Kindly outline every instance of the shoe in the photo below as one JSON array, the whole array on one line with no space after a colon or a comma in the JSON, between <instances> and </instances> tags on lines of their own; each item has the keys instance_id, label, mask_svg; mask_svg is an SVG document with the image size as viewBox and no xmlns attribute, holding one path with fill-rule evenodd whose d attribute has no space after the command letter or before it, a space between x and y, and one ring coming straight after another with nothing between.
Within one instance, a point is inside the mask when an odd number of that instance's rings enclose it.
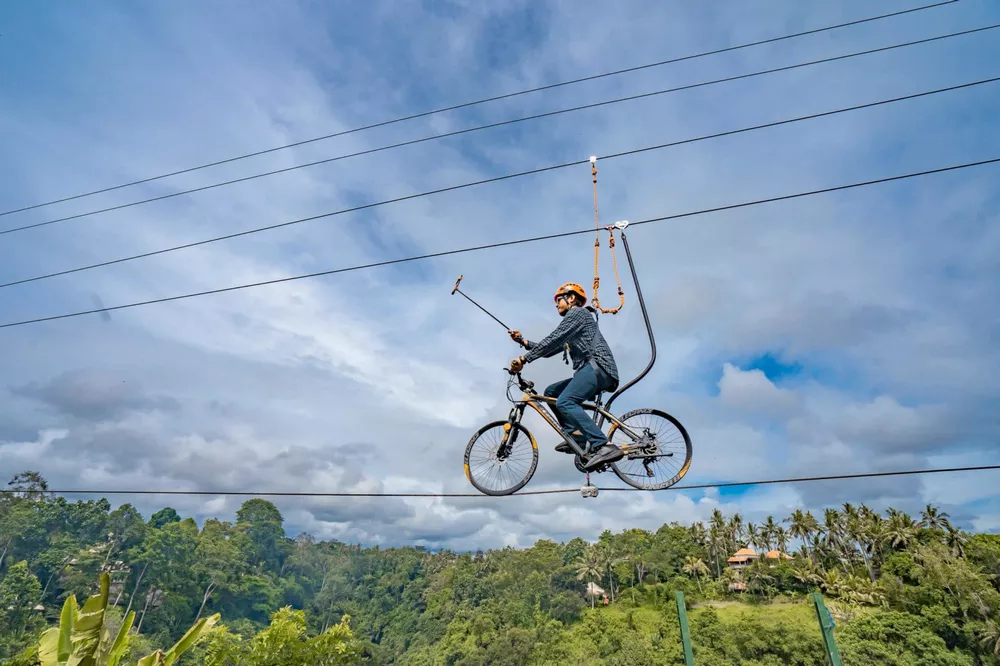
<instances>
[{"instance_id":1,"label":"shoe","mask_svg":"<svg viewBox=\"0 0 1000 666\"><path fill-rule=\"evenodd\" d=\"M583 434L578 430L568 434L577 442L577 444L586 451L588 444ZM575 455L575 451L573 451L565 441L560 441L555 447L556 452L566 453Z\"/></svg>"},{"instance_id":2,"label":"shoe","mask_svg":"<svg viewBox=\"0 0 1000 666\"><path fill-rule=\"evenodd\" d=\"M589 471L599 466L609 464L617 461L623 458L625 454L620 448L610 444L605 444L595 451L591 458L584 463L584 467Z\"/></svg>"}]
</instances>

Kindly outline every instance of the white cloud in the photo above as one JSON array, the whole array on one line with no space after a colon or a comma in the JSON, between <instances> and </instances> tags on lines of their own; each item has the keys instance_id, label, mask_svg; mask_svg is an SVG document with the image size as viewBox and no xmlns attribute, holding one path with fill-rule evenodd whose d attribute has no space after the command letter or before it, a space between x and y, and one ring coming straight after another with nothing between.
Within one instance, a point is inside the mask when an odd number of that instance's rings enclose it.
<instances>
[{"instance_id":1,"label":"white cloud","mask_svg":"<svg viewBox=\"0 0 1000 666\"><path fill-rule=\"evenodd\" d=\"M718 383L720 391L719 398L726 407L746 412L761 412L767 415L786 416L793 414L799 409L799 401L796 395L791 391L779 388L759 368L746 371L726 362L723 366L723 373Z\"/></svg>"},{"instance_id":2,"label":"white cloud","mask_svg":"<svg viewBox=\"0 0 1000 666\"><path fill-rule=\"evenodd\" d=\"M538 338L556 324L550 289L570 279L590 284L592 240L585 236L234 292L3 331L0 375L11 391L0 404L0 468L37 468L58 485L296 490L342 488L470 492L459 460L477 425L506 415L503 367L517 351L496 324L448 290L460 273L470 294L508 323ZM988 315L1000 297L995 170L983 169L631 228L628 235L657 335L658 365L615 408L660 407L681 419L695 442L689 482L928 465L941 450L985 451L995 436L997 325ZM118 9L88 14L90 31L80 34L75 8L53 12L32 32L13 22L8 36L24 57L9 74L21 94L0 112L9 133L10 178L0 184L0 200L9 208L456 102L868 15L867 2L805 7L787 0L761 12L734 2L712 15L699 6L598 7L582 13L574 3L453 3L447 13L382 1L333 16L325 8L293 3L274 8L221 4L206 13L175 6L146 15ZM0 282L515 171L750 125L988 76L991 44L978 36L667 96L352 159L5 237ZM3 321L177 294L592 225L589 170L584 166L372 209L0 291ZM995 119L980 112L997 103L996 91L983 88L600 163L601 220L643 219L993 156L1000 142ZM962 3L889 21L572 86L324 141L5 219L5 228L489 121L883 45L974 22L980 10ZM705 518L720 501L718 494L668 492L447 500L280 501L291 527L344 538L479 547L638 525ZM764 516L798 506L906 496L988 508L989 493L942 487L940 477L764 488L726 500L723 509ZM644 328L619 245L627 308L600 321L627 377L643 368L647 357ZM542 460L532 487L578 487L583 480L541 428ZM778 350L812 377L772 383L761 371L740 370L741 359ZM202 515L236 510L238 498L169 498L176 508ZM568 374L555 359L530 368L539 386ZM54 59L37 48L62 43L75 57ZM613 294L607 254L602 257L604 292ZM971 508L970 519L993 525L987 509Z\"/></svg>"}]
</instances>

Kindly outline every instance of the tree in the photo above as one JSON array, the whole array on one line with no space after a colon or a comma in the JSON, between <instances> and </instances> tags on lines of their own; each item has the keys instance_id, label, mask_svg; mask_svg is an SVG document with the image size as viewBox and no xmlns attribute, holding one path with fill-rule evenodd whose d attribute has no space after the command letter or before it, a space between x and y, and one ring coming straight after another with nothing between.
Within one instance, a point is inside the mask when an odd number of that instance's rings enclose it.
<instances>
[{"instance_id":1,"label":"tree","mask_svg":"<svg viewBox=\"0 0 1000 666\"><path fill-rule=\"evenodd\" d=\"M586 549L578 563L577 572L577 579L595 583L602 577L603 562L600 553L592 546ZM593 608L595 601L594 596L590 594Z\"/></svg>"},{"instance_id":2,"label":"tree","mask_svg":"<svg viewBox=\"0 0 1000 666\"><path fill-rule=\"evenodd\" d=\"M271 502L258 498L254 498L243 503L236 515L237 519L235 527L245 535L245 545L250 565L273 571L279 567L284 556L286 535L283 526L283 516Z\"/></svg>"},{"instance_id":3,"label":"tree","mask_svg":"<svg viewBox=\"0 0 1000 666\"><path fill-rule=\"evenodd\" d=\"M800 509L796 509L784 522L790 522L788 534L793 538L799 539L802 546L807 546L812 534L819 531L819 526L815 518L809 511L804 512Z\"/></svg>"},{"instance_id":4,"label":"tree","mask_svg":"<svg viewBox=\"0 0 1000 666\"><path fill-rule=\"evenodd\" d=\"M699 589L699 593L703 593L701 582L701 577L705 575L709 575L710 571L705 563L701 559L690 556L686 558L683 568L684 573L695 578Z\"/></svg>"},{"instance_id":5,"label":"tree","mask_svg":"<svg viewBox=\"0 0 1000 666\"><path fill-rule=\"evenodd\" d=\"M761 535L764 547L768 550L772 550L772 545L775 543L778 532L778 526L773 517L769 515L761 529Z\"/></svg>"},{"instance_id":6,"label":"tree","mask_svg":"<svg viewBox=\"0 0 1000 666\"><path fill-rule=\"evenodd\" d=\"M848 618L837 630L846 663L961 665L995 664L1000 600L1000 535L967 534L943 524L946 514L925 509L920 524L894 508L882 515L858 504L824 513L823 530L806 510L754 524L716 512L708 524L663 524L654 532L639 529L605 530L593 546L578 537L563 545L542 538L526 550L509 547L461 552L414 547L368 548L300 534L292 541L285 535L280 513L269 502L245 502L234 525L209 518L202 527L172 511L157 512L156 528L126 504L113 512L105 500L72 502L37 491L41 481L27 481L17 496L0 496L0 536L8 546L0 576L0 659L11 666L36 666L44 612L25 615L20 599L74 599L92 596L99 570L111 578L96 653L107 657L119 634L128 640L120 666L174 643L197 621L212 613L225 618L184 654L184 663L212 666L269 666L274 663L350 663L360 653L374 665L416 666L555 663L664 665L679 662L676 622L663 598L678 586L711 597L742 579L753 595L740 595L761 605L711 620L710 609L692 608L698 664L815 664L823 659L813 611L800 602L768 608L765 601L778 592L800 600L802 593L822 588L834 615ZM800 544L800 555L789 562L760 561L739 572L721 565L737 538L761 547L769 529L771 543L784 551L782 532ZM583 581L601 583L615 599L628 598L630 602L588 612L579 591Z\"/></svg>"},{"instance_id":7,"label":"tree","mask_svg":"<svg viewBox=\"0 0 1000 666\"><path fill-rule=\"evenodd\" d=\"M48 489L48 483L38 472L32 471L25 471L14 476L8 484L12 491L11 497L17 499L29 501L41 501L52 496L52 494Z\"/></svg>"},{"instance_id":8,"label":"tree","mask_svg":"<svg viewBox=\"0 0 1000 666\"><path fill-rule=\"evenodd\" d=\"M152 515L149 521L149 526L155 529L160 529L169 523L180 522L180 517L174 509L169 506L158 511Z\"/></svg>"},{"instance_id":9,"label":"tree","mask_svg":"<svg viewBox=\"0 0 1000 666\"><path fill-rule=\"evenodd\" d=\"M922 519L918 526L935 531L944 531L950 529L949 515L941 511L930 504L927 504L924 510L921 511Z\"/></svg>"},{"instance_id":10,"label":"tree","mask_svg":"<svg viewBox=\"0 0 1000 666\"><path fill-rule=\"evenodd\" d=\"M908 546L915 540L917 531L917 525L910 516L890 507L887 511L889 515L889 520L883 536L884 543L898 550L904 549Z\"/></svg>"},{"instance_id":11,"label":"tree","mask_svg":"<svg viewBox=\"0 0 1000 666\"><path fill-rule=\"evenodd\" d=\"M987 652L993 655L1000 655L1000 627L994 620L988 620L985 625L980 631L980 644L986 648Z\"/></svg>"},{"instance_id":12,"label":"tree","mask_svg":"<svg viewBox=\"0 0 1000 666\"><path fill-rule=\"evenodd\" d=\"M41 586L38 580L29 570L26 561L19 561L11 566L0 581L0 630L9 634L9 639L5 641L0 633L0 660L10 657L24 648L44 625L41 613Z\"/></svg>"},{"instance_id":13,"label":"tree","mask_svg":"<svg viewBox=\"0 0 1000 666\"><path fill-rule=\"evenodd\" d=\"M214 519L210 519L205 522L194 553L193 572L201 579L204 591L195 620L200 617L211 595L217 588L231 585L236 576L241 573L242 566L239 550L229 535L229 525Z\"/></svg>"},{"instance_id":14,"label":"tree","mask_svg":"<svg viewBox=\"0 0 1000 666\"><path fill-rule=\"evenodd\" d=\"M955 557L965 557L965 548L967 541L965 534L960 530L953 527L949 523L946 527L945 543L951 550Z\"/></svg>"}]
</instances>

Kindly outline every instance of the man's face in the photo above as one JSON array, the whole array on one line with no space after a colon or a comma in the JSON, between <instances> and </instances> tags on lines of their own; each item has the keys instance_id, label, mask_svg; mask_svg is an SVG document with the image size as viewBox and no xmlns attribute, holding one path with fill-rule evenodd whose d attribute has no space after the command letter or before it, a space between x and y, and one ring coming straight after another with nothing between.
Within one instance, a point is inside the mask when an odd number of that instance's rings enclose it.
<instances>
[{"instance_id":1,"label":"man's face","mask_svg":"<svg viewBox=\"0 0 1000 666\"><path fill-rule=\"evenodd\" d=\"M560 316L563 316L568 310L571 306L570 295L562 294L557 297L555 302L557 310Z\"/></svg>"}]
</instances>

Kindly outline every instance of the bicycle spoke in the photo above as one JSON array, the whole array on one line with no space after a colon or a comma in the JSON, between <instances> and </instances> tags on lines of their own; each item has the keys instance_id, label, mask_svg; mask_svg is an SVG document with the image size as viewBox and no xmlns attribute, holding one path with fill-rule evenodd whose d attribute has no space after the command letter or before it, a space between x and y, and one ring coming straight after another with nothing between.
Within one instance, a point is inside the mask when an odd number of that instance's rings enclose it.
<instances>
[{"instance_id":1,"label":"bicycle spoke","mask_svg":"<svg viewBox=\"0 0 1000 666\"><path fill-rule=\"evenodd\" d=\"M615 469L622 478L628 477L630 485L646 489L656 489L666 487L677 480L689 457L689 445L684 433L675 424L660 413L635 413L622 420L622 424L638 436L638 440L624 432L621 427L615 429L612 438L613 443L627 449L625 458L615 463ZM633 458L628 455L640 456Z\"/></svg>"},{"instance_id":2,"label":"bicycle spoke","mask_svg":"<svg viewBox=\"0 0 1000 666\"><path fill-rule=\"evenodd\" d=\"M476 487L489 494L504 494L522 486L534 472L534 467L537 462L537 452L531 444L531 438L522 427L505 432L503 425L498 423L487 429L481 430L467 448L466 461L469 467L470 479ZM509 438L504 441L505 433Z\"/></svg>"}]
</instances>

